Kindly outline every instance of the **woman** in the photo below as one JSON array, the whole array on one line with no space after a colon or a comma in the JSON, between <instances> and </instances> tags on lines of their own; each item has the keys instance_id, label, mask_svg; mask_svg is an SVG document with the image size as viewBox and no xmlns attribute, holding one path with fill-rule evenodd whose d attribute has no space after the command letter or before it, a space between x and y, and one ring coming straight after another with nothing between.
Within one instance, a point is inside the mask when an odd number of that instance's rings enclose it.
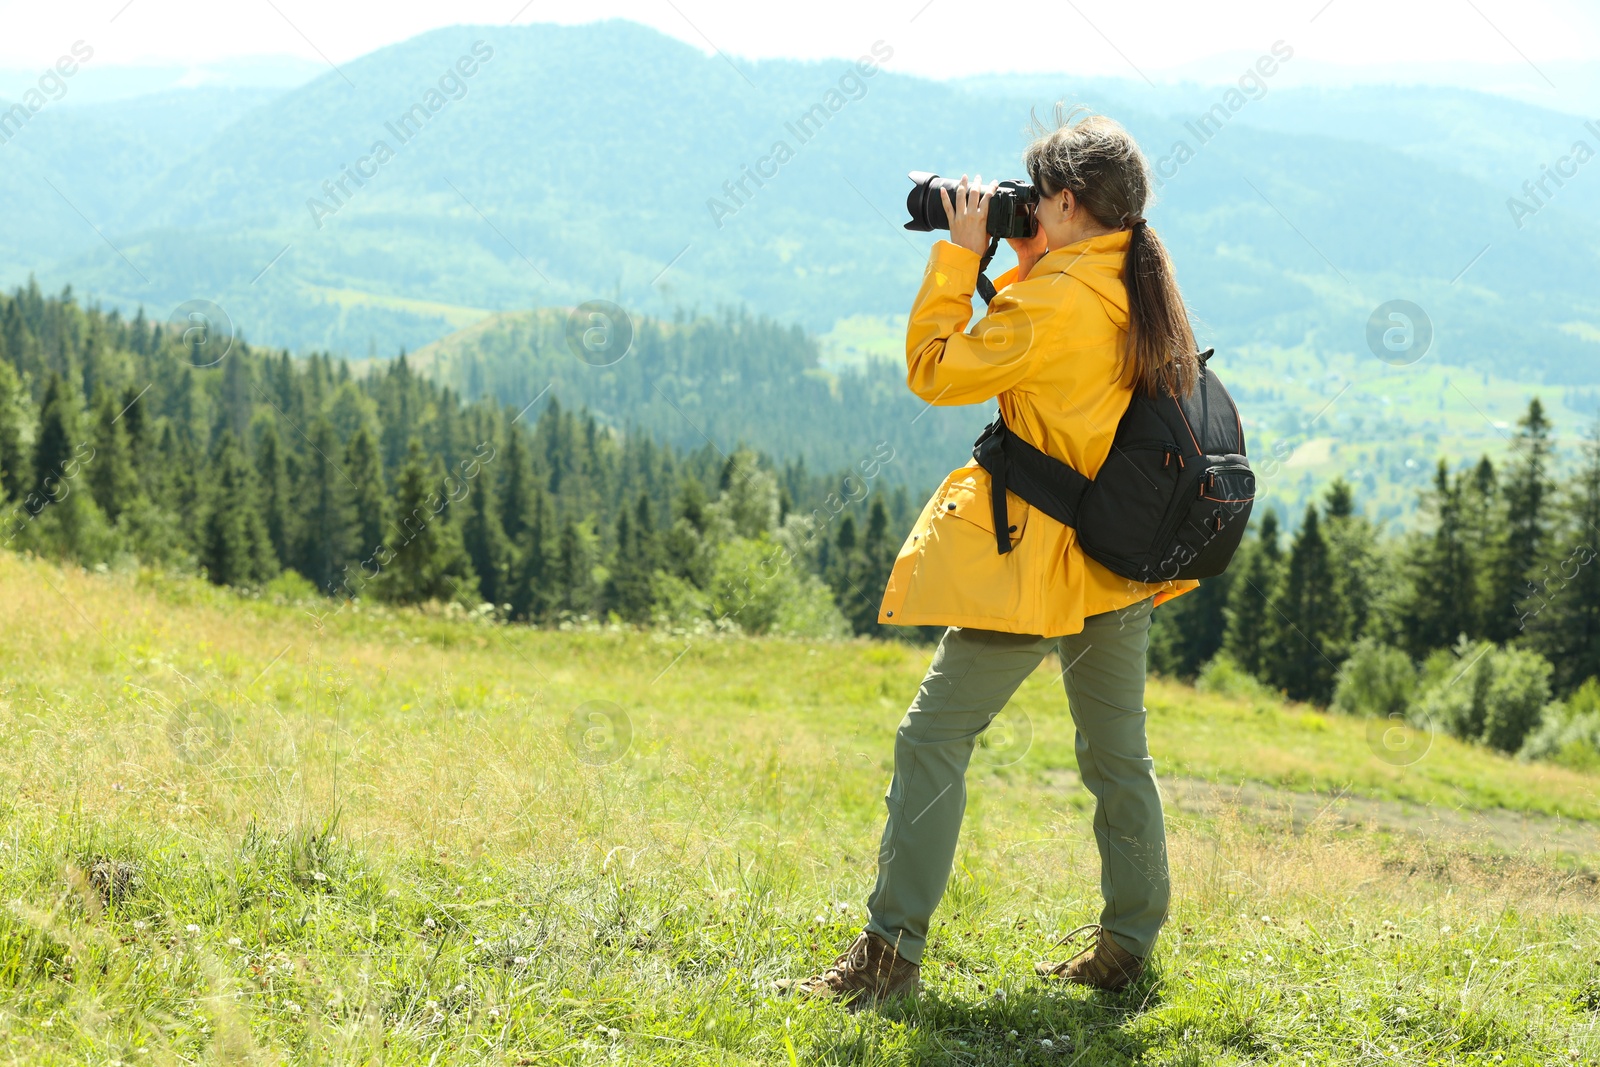
<instances>
[{"instance_id":1,"label":"woman","mask_svg":"<svg viewBox=\"0 0 1600 1067\"><path fill-rule=\"evenodd\" d=\"M865 930L827 972L793 984L804 995L843 998L854 1007L915 991L931 917L948 881L965 804L964 773L978 737L1048 653L1058 653L1075 729L1081 779L1094 796L1104 908L1083 952L1062 962L1038 964L1039 974L1115 990L1140 976L1167 912L1169 888L1161 803L1145 738L1143 696L1150 614L1155 604L1194 587L1194 581L1147 585L1120 578L1083 554L1074 531L1007 493L1012 552L997 551L987 472L974 462L951 473L927 504L899 554L880 608L881 623L948 626L898 734L876 882ZM963 178L954 198L942 191L951 239L936 243L908 322L908 386L931 405L975 404L996 398L1010 431L1093 478L1135 390L1189 392L1198 373L1193 333L1164 248L1143 217L1149 193L1147 164L1133 138L1115 121L1057 109L1057 128L1039 134L1023 155L1038 196L1036 237L1011 241L1019 266L999 278L987 316L965 333L986 232L989 191Z\"/></svg>"}]
</instances>

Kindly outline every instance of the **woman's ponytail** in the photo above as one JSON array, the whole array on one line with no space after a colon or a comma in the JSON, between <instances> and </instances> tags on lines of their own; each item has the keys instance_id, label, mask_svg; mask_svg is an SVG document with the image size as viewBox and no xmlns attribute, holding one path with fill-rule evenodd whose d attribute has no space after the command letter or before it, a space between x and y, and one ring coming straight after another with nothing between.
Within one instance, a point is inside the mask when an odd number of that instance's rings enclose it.
<instances>
[{"instance_id":1,"label":"woman's ponytail","mask_svg":"<svg viewBox=\"0 0 1600 1067\"><path fill-rule=\"evenodd\" d=\"M1133 137L1112 119L1057 105L1055 128L1047 128L1035 118L1032 131L1038 136L1023 155L1033 181L1055 190L1069 189L1100 225L1130 230L1123 277L1128 296L1130 321L1120 369L1124 382L1149 396L1165 391L1180 397L1191 392L1199 372L1193 330L1165 247L1142 215L1149 196L1148 166Z\"/></svg>"},{"instance_id":2,"label":"woman's ponytail","mask_svg":"<svg viewBox=\"0 0 1600 1067\"><path fill-rule=\"evenodd\" d=\"M1121 369L1126 382L1147 395L1157 395L1164 391L1180 398L1192 391L1198 372L1195 338L1166 249L1153 230L1141 217L1132 228L1124 266L1124 282L1128 293L1130 326Z\"/></svg>"}]
</instances>

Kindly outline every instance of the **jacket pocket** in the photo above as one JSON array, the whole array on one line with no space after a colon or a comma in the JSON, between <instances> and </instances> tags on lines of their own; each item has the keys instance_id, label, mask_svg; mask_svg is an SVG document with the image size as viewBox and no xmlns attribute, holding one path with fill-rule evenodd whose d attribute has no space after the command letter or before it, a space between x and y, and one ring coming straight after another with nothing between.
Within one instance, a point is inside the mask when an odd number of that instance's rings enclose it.
<instances>
[{"instance_id":1,"label":"jacket pocket","mask_svg":"<svg viewBox=\"0 0 1600 1067\"><path fill-rule=\"evenodd\" d=\"M981 467L974 466L960 470L959 477L951 477L939 501L937 511L943 515L956 517L977 526L990 535L991 541L995 532L991 496L991 479L989 473ZM1033 507L1009 489L1006 493L1007 515L1010 538L1013 544L1022 540Z\"/></svg>"}]
</instances>

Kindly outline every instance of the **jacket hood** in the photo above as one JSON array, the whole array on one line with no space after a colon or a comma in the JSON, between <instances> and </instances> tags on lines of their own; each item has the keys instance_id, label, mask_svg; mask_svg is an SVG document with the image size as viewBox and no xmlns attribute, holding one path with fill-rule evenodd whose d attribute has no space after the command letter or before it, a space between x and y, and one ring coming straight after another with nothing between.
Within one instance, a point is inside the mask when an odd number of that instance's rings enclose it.
<instances>
[{"instance_id":1,"label":"jacket hood","mask_svg":"<svg viewBox=\"0 0 1600 1067\"><path fill-rule=\"evenodd\" d=\"M1124 264L1131 234L1128 230L1120 230L1086 239L1049 252L1038 261L1028 276L1029 281L1050 274L1065 274L1085 284L1100 300L1112 322L1120 328L1126 328L1129 321L1127 290L1122 278Z\"/></svg>"}]
</instances>

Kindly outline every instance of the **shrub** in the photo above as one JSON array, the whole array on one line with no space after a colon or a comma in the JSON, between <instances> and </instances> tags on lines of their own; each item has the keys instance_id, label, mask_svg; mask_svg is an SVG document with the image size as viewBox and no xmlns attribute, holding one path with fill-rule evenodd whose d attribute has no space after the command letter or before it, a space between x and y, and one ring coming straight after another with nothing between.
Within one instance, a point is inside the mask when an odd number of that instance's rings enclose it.
<instances>
[{"instance_id":1,"label":"shrub","mask_svg":"<svg viewBox=\"0 0 1600 1067\"><path fill-rule=\"evenodd\" d=\"M1197 690L1219 696L1244 699L1275 698L1279 695L1247 671L1231 656L1226 653L1219 653L1202 667L1195 684Z\"/></svg>"},{"instance_id":2,"label":"shrub","mask_svg":"<svg viewBox=\"0 0 1600 1067\"><path fill-rule=\"evenodd\" d=\"M1498 649L1486 642L1472 643L1463 640L1455 649L1448 670L1442 657L1431 657L1423 672L1431 683L1421 702L1422 715L1460 739L1481 741L1504 752L1516 752L1537 724L1550 695L1551 665L1539 654L1518 648Z\"/></svg>"},{"instance_id":3,"label":"shrub","mask_svg":"<svg viewBox=\"0 0 1600 1067\"><path fill-rule=\"evenodd\" d=\"M847 636L849 629L826 586L812 574L804 573L782 546L763 536L757 539L735 537L724 542L716 558L709 590L714 617L730 619L747 633L819 637Z\"/></svg>"},{"instance_id":4,"label":"shrub","mask_svg":"<svg viewBox=\"0 0 1600 1067\"><path fill-rule=\"evenodd\" d=\"M1592 771L1600 768L1600 679L1591 678L1565 701L1547 705L1538 726L1528 734L1519 753L1523 758L1547 760L1578 770Z\"/></svg>"},{"instance_id":5,"label":"shrub","mask_svg":"<svg viewBox=\"0 0 1600 1067\"><path fill-rule=\"evenodd\" d=\"M1362 638L1338 671L1332 709L1349 714L1388 717L1407 715L1418 688L1418 673L1410 658L1402 651L1369 638Z\"/></svg>"},{"instance_id":6,"label":"shrub","mask_svg":"<svg viewBox=\"0 0 1600 1067\"><path fill-rule=\"evenodd\" d=\"M1531 731L1539 725L1541 715L1551 696L1552 665L1536 652L1509 647L1491 654L1493 663L1485 711L1482 739L1492 747L1511 754L1518 751Z\"/></svg>"}]
</instances>

